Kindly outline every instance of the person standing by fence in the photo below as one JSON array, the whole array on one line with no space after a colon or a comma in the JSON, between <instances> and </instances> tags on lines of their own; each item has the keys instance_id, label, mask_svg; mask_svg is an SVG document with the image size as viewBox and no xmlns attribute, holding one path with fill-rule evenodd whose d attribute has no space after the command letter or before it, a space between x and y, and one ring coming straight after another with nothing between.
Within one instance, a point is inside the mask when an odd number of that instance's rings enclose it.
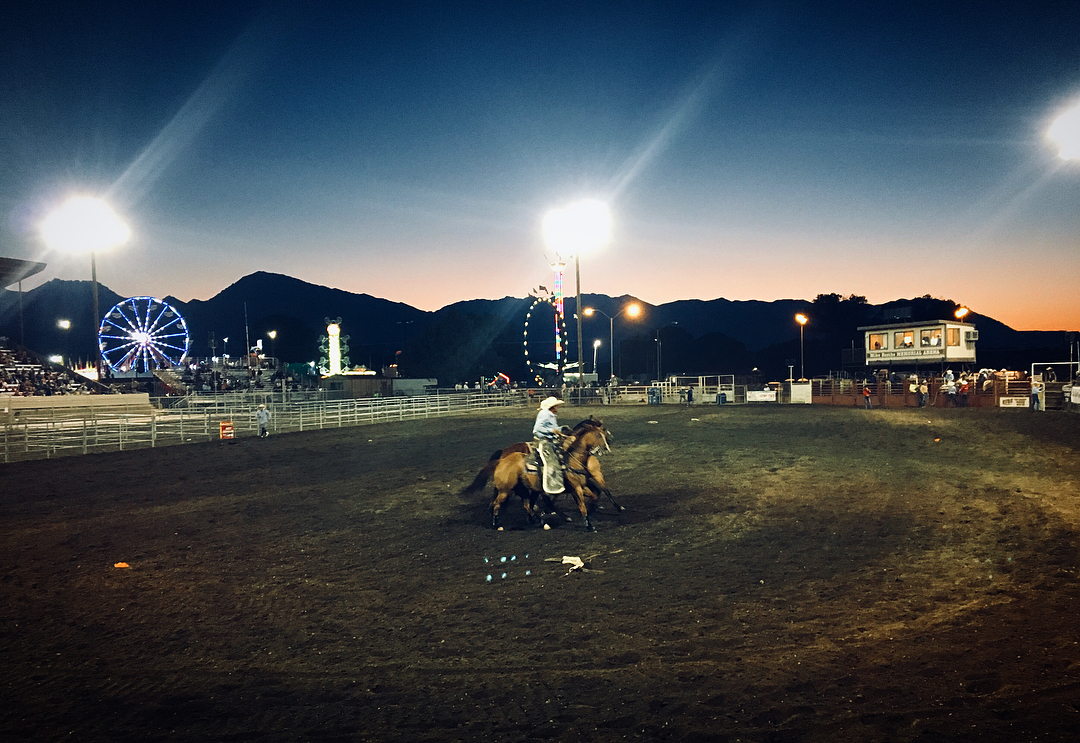
<instances>
[{"instance_id":1,"label":"person standing by fence","mask_svg":"<svg viewBox=\"0 0 1080 743\"><path fill-rule=\"evenodd\" d=\"M268 424L271 418L271 414L264 404L260 404L256 413L256 418L258 425L260 438L268 436Z\"/></svg>"},{"instance_id":2,"label":"person standing by fence","mask_svg":"<svg viewBox=\"0 0 1080 743\"><path fill-rule=\"evenodd\" d=\"M1041 394L1043 390L1043 384L1032 377L1031 384L1031 410L1036 411L1040 409Z\"/></svg>"}]
</instances>

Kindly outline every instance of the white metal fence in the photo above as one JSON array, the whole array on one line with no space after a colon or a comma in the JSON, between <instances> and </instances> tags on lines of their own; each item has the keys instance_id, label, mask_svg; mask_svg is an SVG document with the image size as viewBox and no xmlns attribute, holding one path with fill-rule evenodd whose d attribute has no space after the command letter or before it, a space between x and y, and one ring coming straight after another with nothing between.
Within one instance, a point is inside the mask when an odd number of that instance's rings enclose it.
<instances>
[{"instance_id":1,"label":"white metal fence","mask_svg":"<svg viewBox=\"0 0 1080 743\"><path fill-rule=\"evenodd\" d=\"M170 398L171 407L134 412L33 408L0 419L0 447L6 462L171 445L220 439L222 423L230 423L234 437L256 436L258 429L254 414L260 403L271 409L270 433L281 433L365 425L383 422L440 417L494 407L535 406L549 394L562 395L571 405L620 405L688 403L684 384L664 384L576 390L522 389L504 392L472 391L442 391L424 396L351 399L347 400L305 399L292 394L283 400L282 393L256 392ZM726 403L745 403L745 387L715 378L693 378L695 404L715 404L724 392Z\"/></svg>"},{"instance_id":2,"label":"white metal fence","mask_svg":"<svg viewBox=\"0 0 1080 743\"><path fill-rule=\"evenodd\" d=\"M1 445L5 462L180 444L220 439L222 422L231 424L234 437L257 435L258 427L255 418L256 403L238 397L197 408L176 408L139 414L77 412L69 410L31 409L20 411L18 418L9 417L3 425ZM527 396L523 394L493 394L478 391L413 397L370 398L336 401L291 402L268 406L272 413L269 430L278 433L364 425L390 421L442 417L481 409L526 404Z\"/></svg>"}]
</instances>

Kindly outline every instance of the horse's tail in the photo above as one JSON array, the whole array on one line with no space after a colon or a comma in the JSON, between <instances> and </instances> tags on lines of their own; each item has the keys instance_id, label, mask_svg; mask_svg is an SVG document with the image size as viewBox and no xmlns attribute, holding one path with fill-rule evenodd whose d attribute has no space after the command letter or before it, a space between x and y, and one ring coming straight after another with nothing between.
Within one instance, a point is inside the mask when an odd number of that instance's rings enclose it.
<instances>
[{"instance_id":1,"label":"horse's tail","mask_svg":"<svg viewBox=\"0 0 1080 743\"><path fill-rule=\"evenodd\" d=\"M490 457L488 462L477 474L472 483L465 487L462 492L466 494L478 492L484 488L489 480L492 476L500 458L504 451L500 449L495 451Z\"/></svg>"}]
</instances>

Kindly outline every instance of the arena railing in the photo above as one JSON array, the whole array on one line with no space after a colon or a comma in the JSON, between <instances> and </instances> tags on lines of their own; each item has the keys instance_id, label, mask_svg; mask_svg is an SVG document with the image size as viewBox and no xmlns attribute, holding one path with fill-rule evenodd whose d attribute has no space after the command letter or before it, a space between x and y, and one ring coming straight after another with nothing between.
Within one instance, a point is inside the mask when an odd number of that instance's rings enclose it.
<instances>
[{"instance_id":1,"label":"arena railing","mask_svg":"<svg viewBox=\"0 0 1080 743\"><path fill-rule=\"evenodd\" d=\"M108 413L89 415L75 411L45 411L23 410L18 417L9 416L3 420L0 438L4 462L9 462L217 440L221 437L221 423L229 423L234 437L256 436L258 431L255 415L258 404L246 396L242 399L220 400L206 409L178 408L152 411L146 414ZM473 391L430 394L417 397L396 397L266 403L272 414L269 429L273 434L449 416L490 408L526 405L526 394Z\"/></svg>"},{"instance_id":2,"label":"arena railing","mask_svg":"<svg viewBox=\"0 0 1080 743\"><path fill-rule=\"evenodd\" d=\"M259 404L266 404L272 414L269 429L275 434L447 416L495 407L535 407L548 395L564 396L570 405L636 405L649 403L650 389L660 388L662 403L686 402L676 387L666 382L661 385L637 385L581 390L534 388L501 391L475 390L437 390L422 396L348 399L344 400L311 399L309 395L263 391L169 398L165 401L185 400L181 405L144 412L105 411L90 415L84 412L23 409L18 416L0 417L0 445L5 462L172 445L220 439L222 423L229 423L234 437L256 436L258 431L255 414ZM719 391L730 391L727 402L745 402L745 386L709 385L695 397L695 404L716 403Z\"/></svg>"}]
</instances>

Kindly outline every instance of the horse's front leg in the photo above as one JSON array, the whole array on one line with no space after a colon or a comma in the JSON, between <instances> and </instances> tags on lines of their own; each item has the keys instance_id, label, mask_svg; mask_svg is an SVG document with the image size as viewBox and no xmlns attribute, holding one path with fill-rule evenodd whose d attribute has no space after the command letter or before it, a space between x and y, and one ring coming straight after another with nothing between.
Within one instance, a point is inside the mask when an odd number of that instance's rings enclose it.
<instances>
[{"instance_id":1,"label":"horse's front leg","mask_svg":"<svg viewBox=\"0 0 1080 743\"><path fill-rule=\"evenodd\" d=\"M583 517L586 531L596 531L591 521L588 505L583 487L584 482L578 482L576 477L574 482L568 481L577 503L579 511Z\"/></svg>"},{"instance_id":2,"label":"horse's front leg","mask_svg":"<svg viewBox=\"0 0 1080 743\"><path fill-rule=\"evenodd\" d=\"M627 510L615 500L610 490L606 487L606 483L598 462L595 458L591 458L587 467L587 486L596 493L598 498L602 493L609 500L614 508L619 512Z\"/></svg>"},{"instance_id":3,"label":"horse's front leg","mask_svg":"<svg viewBox=\"0 0 1080 743\"><path fill-rule=\"evenodd\" d=\"M597 499L602 494L608 499L616 510L621 512L627 509L615 500L610 490L606 486L602 478L602 476L598 479L590 475L587 479L587 485L590 490L597 494Z\"/></svg>"}]
</instances>

